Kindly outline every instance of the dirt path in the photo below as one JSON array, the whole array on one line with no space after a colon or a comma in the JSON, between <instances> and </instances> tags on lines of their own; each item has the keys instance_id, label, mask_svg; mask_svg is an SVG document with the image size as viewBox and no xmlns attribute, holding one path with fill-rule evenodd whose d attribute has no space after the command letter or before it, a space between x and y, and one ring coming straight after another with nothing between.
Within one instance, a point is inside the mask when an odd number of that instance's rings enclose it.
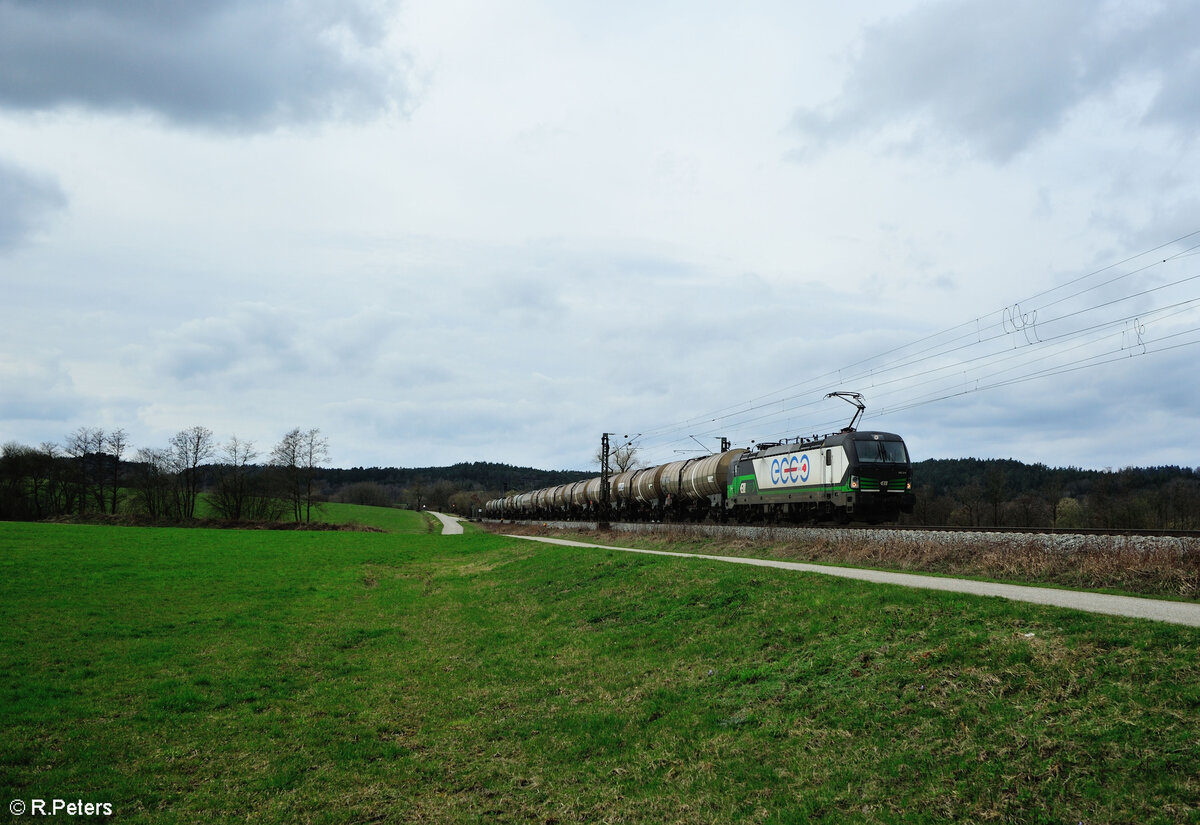
<instances>
[{"instance_id":1,"label":"dirt path","mask_svg":"<svg viewBox=\"0 0 1200 825\"><path fill-rule=\"evenodd\" d=\"M1200 627L1200 604L1168 601L1076 591L861 569L759 559L691 554L607 546L543 537L513 535L508 537L568 546L711 560L816 573L872 582L1005 598L1012 600L1074 609L1096 613L1141 618L1189 626Z\"/></svg>"}]
</instances>

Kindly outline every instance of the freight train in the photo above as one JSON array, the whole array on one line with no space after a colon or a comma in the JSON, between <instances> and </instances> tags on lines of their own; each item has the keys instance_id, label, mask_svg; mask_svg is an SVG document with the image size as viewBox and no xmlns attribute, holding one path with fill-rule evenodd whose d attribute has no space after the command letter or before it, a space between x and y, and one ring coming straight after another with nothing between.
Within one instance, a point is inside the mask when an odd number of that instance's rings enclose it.
<instances>
[{"instance_id":1,"label":"freight train","mask_svg":"<svg viewBox=\"0 0 1200 825\"><path fill-rule=\"evenodd\" d=\"M507 496L486 502L484 517L509 519L616 521L712 521L742 523L840 521L887 522L914 509L910 455L901 436L892 433L854 430L852 425L835 434L786 442L757 444L753 449L738 449L610 475L606 495L601 477Z\"/></svg>"}]
</instances>

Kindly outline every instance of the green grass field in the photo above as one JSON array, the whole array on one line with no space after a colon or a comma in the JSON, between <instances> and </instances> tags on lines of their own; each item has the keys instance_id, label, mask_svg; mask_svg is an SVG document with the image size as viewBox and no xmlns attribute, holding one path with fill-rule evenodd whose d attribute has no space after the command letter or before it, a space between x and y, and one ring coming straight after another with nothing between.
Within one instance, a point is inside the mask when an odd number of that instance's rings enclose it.
<instances>
[{"instance_id":1,"label":"green grass field","mask_svg":"<svg viewBox=\"0 0 1200 825\"><path fill-rule=\"evenodd\" d=\"M345 511L328 517L365 523L392 518L391 533L320 533L0 523L0 692L0 790L10 800L55 799L113 804L113 821L422 822L1200 822L1200 631L1185 628L735 565L536 545L478 532L443 539L418 513Z\"/></svg>"},{"instance_id":2,"label":"green grass field","mask_svg":"<svg viewBox=\"0 0 1200 825\"><path fill-rule=\"evenodd\" d=\"M318 516L321 521L339 524L355 524L382 529L392 533L406 534L440 532L440 524L431 516L413 511L393 508L364 506L329 502L321 504Z\"/></svg>"}]
</instances>

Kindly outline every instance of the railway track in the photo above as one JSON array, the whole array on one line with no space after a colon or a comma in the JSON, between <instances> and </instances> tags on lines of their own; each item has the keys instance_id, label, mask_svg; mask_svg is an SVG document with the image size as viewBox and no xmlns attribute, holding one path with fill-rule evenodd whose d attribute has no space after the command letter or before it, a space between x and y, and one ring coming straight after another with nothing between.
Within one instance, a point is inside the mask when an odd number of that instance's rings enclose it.
<instances>
[{"instance_id":1,"label":"railway track","mask_svg":"<svg viewBox=\"0 0 1200 825\"><path fill-rule=\"evenodd\" d=\"M1106 528L1074 528L1070 529L894 525L797 526L793 525L747 525L678 523L608 522L602 528L620 533L652 533L704 537L730 537L777 541L827 540L854 539L874 541L915 541L953 542L964 541L1015 544L1036 544L1066 551L1109 548L1115 546L1141 548L1168 548L1183 552L1200 552L1200 531L1160 530L1137 530ZM577 522L538 520L484 520L499 524L516 524L565 530L598 530L603 526L597 522Z\"/></svg>"},{"instance_id":2,"label":"railway track","mask_svg":"<svg viewBox=\"0 0 1200 825\"><path fill-rule=\"evenodd\" d=\"M883 529L898 531L959 533L994 534L1101 536L1143 537L1164 537L1200 540L1200 530L1171 530L1157 529L1149 530L1118 528L1047 528L1025 527L974 527L952 526L890 525L883 527L876 525L849 525L847 529L860 529L864 530Z\"/></svg>"}]
</instances>

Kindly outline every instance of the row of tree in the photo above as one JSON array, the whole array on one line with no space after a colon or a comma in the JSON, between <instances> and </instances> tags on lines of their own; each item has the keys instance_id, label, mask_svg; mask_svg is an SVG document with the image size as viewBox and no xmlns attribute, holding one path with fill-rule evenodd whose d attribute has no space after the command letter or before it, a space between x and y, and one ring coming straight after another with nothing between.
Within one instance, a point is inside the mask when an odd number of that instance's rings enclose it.
<instances>
[{"instance_id":1,"label":"row of tree","mask_svg":"<svg viewBox=\"0 0 1200 825\"><path fill-rule=\"evenodd\" d=\"M977 526L1200 530L1200 469L1172 466L1110 470L1087 470L1075 468L1050 468L1043 464L1028 464L1013 460L931 459L913 464L916 510L904 520L915 524Z\"/></svg>"},{"instance_id":2,"label":"row of tree","mask_svg":"<svg viewBox=\"0 0 1200 825\"><path fill-rule=\"evenodd\" d=\"M904 523L927 525L994 526L1067 529L1081 527L1200 530L1200 469L1175 466L1113 470L1052 468L1040 463L969 458L965 459L930 459L913 464L916 511L901 518ZM486 501L503 495L503 491L536 489L595 476L596 472L546 471L500 464L477 463L425 468L362 468L326 470L323 474L331 499L352 503L446 510L468 516Z\"/></svg>"},{"instance_id":3,"label":"row of tree","mask_svg":"<svg viewBox=\"0 0 1200 825\"><path fill-rule=\"evenodd\" d=\"M329 489L329 500L360 505L395 507L418 510L424 509L448 512L469 516L477 514L486 502L500 496L500 492L489 492L476 482L469 481L457 483L445 479L431 480L427 477L419 477L404 485L371 481L360 481Z\"/></svg>"},{"instance_id":4,"label":"row of tree","mask_svg":"<svg viewBox=\"0 0 1200 825\"><path fill-rule=\"evenodd\" d=\"M371 483L385 486L391 496L397 496L413 487L412 494L429 495L435 487L447 496L457 491L483 491L526 490L566 483L596 476L598 472L546 470L489 462L461 462L452 465L419 467L377 467L329 468L321 474L333 493L359 483ZM393 498L391 503L397 503L401 499Z\"/></svg>"},{"instance_id":5,"label":"row of tree","mask_svg":"<svg viewBox=\"0 0 1200 825\"><path fill-rule=\"evenodd\" d=\"M265 464L256 464L259 454L252 442L234 436L219 444L209 428L196 426L176 432L165 447L143 447L132 453L126 430L83 426L66 437L62 445L47 442L33 448L10 441L0 449L0 519L33 520L91 513L140 515L156 520L179 521L196 518L201 492L206 491L213 516L227 520L277 520L289 516L296 521L310 521L319 496L318 472L329 459L328 443L318 429L292 429L273 447Z\"/></svg>"},{"instance_id":6,"label":"row of tree","mask_svg":"<svg viewBox=\"0 0 1200 825\"><path fill-rule=\"evenodd\" d=\"M929 459L913 465L916 509L901 519L904 523L927 525L992 526L1058 528L1093 527L1139 529L1200 529L1200 469L1173 466L1114 470L1055 468L1015 460L965 459ZM545 471L500 464L473 463L436 468L360 468L324 472L331 498L351 503L447 510L465 515L507 490L527 491L591 477L597 472Z\"/></svg>"},{"instance_id":7,"label":"row of tree","mask_svg":"<svg viewBox=\"0 0 1200 825\"><path fill-rule=\"evenodd\" d=\"M317 429L292 429L264 456L250 442L235 437L218 444L210 430L199 426L177 432L163 448L142 448L133 453L124 429L79 428L61 443L29 447L11 442L0 448L0 519L40 519L78 513L133 513L168 522L195 518L203 492L212 516L233 521L293 520L310 522L320 501L443 510L468 516L505 491L536 489L591 477L596 472L554 471L481 462L422 468L328 468L328 442ZM1181 467L1128 468L1112 472L973 458L925 460L914 465L915 512L902 520L913 524L981 526L1200 529L1200 469ZM636 464L636 453L609 456L619 464Z\"/></svg>"}]
</instances>

